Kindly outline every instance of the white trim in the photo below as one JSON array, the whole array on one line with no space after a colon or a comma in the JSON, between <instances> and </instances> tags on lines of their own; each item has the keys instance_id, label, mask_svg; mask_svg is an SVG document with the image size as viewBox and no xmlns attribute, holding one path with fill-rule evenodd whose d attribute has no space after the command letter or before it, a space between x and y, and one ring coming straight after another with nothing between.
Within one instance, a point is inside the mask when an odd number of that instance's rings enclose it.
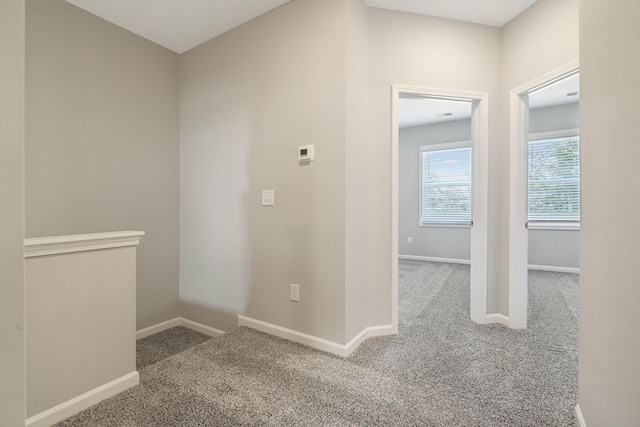
<instances>
[{"instance_id":1,"label":"white trim","mask_svg":"<svg viewBox=\"0 0 640 427\"><path fill-rule=\"evenodd\" d=\"M510 327L516 329L527 328L527 276L528 266L527 259L528 235L525 225L527 218L527 147L529 139L528 122L529 109L528 104L528 95L530 91L538 89L553 81L578 71L579 67L579 61L574 61L566 65L511 90L510 95L510 176L509 267L509 313Z\"/></svg>"},{"instance_id":2,"label":"white trim","mask_svg":"<svg viewBox=\"0 0 640 427\"><path fill-rule=\"evenodd\" d=\"M24 239L25 251L25 258L66 253L104 249L131 246L137 246L141 238L145 233L140 231L123 231L119 232L112 232L74 235L28 238Z\"/></svg>"},{"instance_id":3,"label":"white trim","mask_svg":"<svg viewBox=\"0 0 640 427\"><path fill-rule=\"evenodd\" d=\"M178 317L173 319L153 325L149 327L136 331L136 340L142 339L155 334L174 327L180 326L180 318Z\"/></svg>"},{"instance_id":4,"label":"white trim","mask_svg":"<svg viewBox=\"0 0 640 427\"><path fill-rule=\"evenodd\" d=\"M155 334L174 327L181 326L191 329L211 337L217 337L222 335L226 332L180 317L175 318L140 330L136 331L136 340L142 339Z\"/></svg>"},{"instance_id":5,"label":"white trim","mask_svg":"<svg viewBox=\"0 0 640 427\"><path fill-rule=\"evenodd\" d=\"M76 414L102 401L139 384L139 373L135 371L96 388L41 413L27 419L26 424L27 427L47 427Z\"/></svg>"},{"instance_id":6,"label":"white trim","mask_svg":"<svg viewBox=\"0 0 640 427\"><path fill-rule=\"evenodd\" d=\"M182 326L196 331L208 336L216 338L225 334L225 332L212 327L183 318L179 318L180 326Z\"/></svg>"},{"instance_id":7,"label":"white trim","mask_svg":"<svg viewBox=\"0 0 640 427\"><path fill-rule=\"evenodd\" d=\"M398 276L399 272L398 268L399 240L398 234L399 222L399 196L398 192L399 178L398 164L399 160L399 134L400 130L398 117L399 109L399 100L401 88L392 84L391 99L391 194L391 273L390 300L391 326L394 334L398 334Z\"/></svg>"},{"instance_id":8,"label":"white trim","mask_svg":"<svg viewBox=\"0 0 640 427\"><path fill-rule=\"evenodd\" d=\"M467 101L472 101L472 172L473 176L472 215L474 225L471 229L471 257L470 318L477 323L485 323L487 302L488 200L488 94L486 93L419 87L393 84L391 89L391 220L391 326L393 333L397 333L398 329L398 184L399 177L398 164L399 131L398 118L398 102L401 92L420 96Z\"/></svg>"},{"instance_id":9,"label":"white trim","mask_svg":"<svg viewBox=\"0 0 640 427\"><path fill-rule=\"evenodd\" d=\"M345 348L345 352L339 355L343 357L347 357L353 353L360 345L363 342L367 339L371 337L384 336L389 335L393 335L391 325L384 325L380 326L370 327L364 329L351 340L350 342L343 346Z\"/></svg>"},{"instance_id":10,"label":"white trim","mask_svg":"<svg viewBox=\"0 0 640 427\"><path fill-rule=\"evenodd\" d=\"M357 335L347 344L341 344L321 338L265 322L251 318L242 315L238 315L238 326L244 326L282 338L343 357L347 357L366 339L373 336L392 335L395 333L391 325L386 325L366 328Z\"/></svg>"},{"instance_id":11,"label":"white trim","mask_svg":"<svg viewBox=\"0 0 640 427\"><path fill-rule=\"evenodd\" d=\"M509 250L509 303L510 327L517 329L524 329L527 325L527 260L528 234L525 225L527 218L527 169L521 165L526 165L527 159L527 148L528 134L528 95L517 93L512 91L510 95L511 122L510 137L511 141L510 152L510 215Z\"/></svg>"},{"instance_id":12,"label":"white trim","mask_svg":"<svg viewBox=\"0 0 640 427\"><path fill-rule=\"evenodd\" d=\"M555 222L547 222L543 221L539 222L533 221L528 221L528 230L546 230L569 231L580 231L580 221Z\"/></svg>"},{"instance_id":13,"label":"white trim","mask_svg":"<svg viewBox=\"0 0 640 427\"><path fill-rule=\"evenodd\" d=\"M488 314L486 317L486 324L492 324L496 323L501 324L505 326L510 327L509 317L503 315L503 314L496 313L494 314Z\"/></svg>"},{"instance_id":14,"label":"white trim","mask_svg":"<svg viewBox=\"0 0 640 427\"><path fill-rule=\"evenodd\" d=\"M586 423L585 421L579 404L577 404L575 408L575 418L577 423L579 427L586 427Z\"/></svg>"},{"instance_id":15,"label":"white trim","mask_svg":"<svg viewBox=\"0 0 640 427\"><path fill-rule=\"evenodd\" d=\"M581 269L577 268L567 267L554 266L532 265L528 265L528 269L531 270L535 270L555 272L570 273L579 274Z\"/></svg>"},{"instance_id":16,"label":"white trim","mask_svg":"<svg viewBox=\"0 0 640 427\"><path fill-rule=\"evenodd\" d=\"M462 141L451 142L443 143L427 144L419 147L419 153L427 152L447 150L453 149L466 148L470 148L472 144L472 140L466 140Z\"/></svg>"},{"instance_id":17,"label":"white trim","mask_svg":"<svg viewBox=\"0 0 640 427\"><path fill-rule=\"evenodd\" d=\"M487 93L474 98L472 118L473 163L472 170L473 177L472 182L473 188L472 205L474 225L471 229L471 238L470 299L471 306L470 319L481 324L486 318L487 313L488 277L488 210L489 188L489 102Z\"/></svg>"},{"instance_id":18,"label":"white trim","mask_svg":"<svg viewBox=\"0 0 640 427\"><path fill-rule=\"evenodd\" d=\"M578 136L579 138L580 134L579 128L574 128L572 129L566 129L550 131L534 133L529 133L529 140L534 141L550 139L569 138Z\"/></svg>"},{"instance_id":19,"label":"white trim","mask_svg":"<svg viewBox=\"0 0 640 427\"><path fill-rule=\"evenodd\" d=\"M431 228L472 228L469 220L464 222L449 222L451 223L440 222L419 223L418 227Z\"/></svg>"},{"instance_id":20,"label":"white trim","mask_svg":"<svg viewBox=\"0 0 640 427\"><path fill-rule=\"evenodd\" d=\"M366 333L367 331L367 338L376 337L394 335L394 333L392 333L392 329L391 325L377 325L379 326L374 326L365 328Z\"/></svg>"},{"instance_id":21,"label":"white trim","mask_svg":"<svg viewBox=\"0 0 640 427\"><path fill-rule=\"evenodd\" d=\"M399 259L407 260L424 261L444 263L463 264L468 265L472 264L470 260L446 258L430 257L424 256L406 255L398 255Z\"/></svg>"}]
</instances>

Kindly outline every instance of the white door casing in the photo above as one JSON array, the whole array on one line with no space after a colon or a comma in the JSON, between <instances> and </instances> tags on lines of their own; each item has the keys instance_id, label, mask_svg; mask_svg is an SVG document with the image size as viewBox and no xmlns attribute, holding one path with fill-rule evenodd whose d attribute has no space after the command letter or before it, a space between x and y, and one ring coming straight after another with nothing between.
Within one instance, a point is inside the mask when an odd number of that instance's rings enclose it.
<instances>
[{"instance_id":1,"label":"white door casing","mask_svg":"<svg viewBox=\"0 0 640 427\"><path fill-rule=\"evenodd\" d=\"M527 284L528 262L528 241L526 225L527 219L527 194L528 172L527 157L529 134L529 108L528 104L530 92L578 72L580 62L574 61L558 69L541 76L527 83L512 89L510 93L510 198L509 213L510 217L509 228L509 327L516 329L523 329L527 327L527 304L528 288Z\"/></svg>"},{"instance_id":2,"label":"white door casing","mask_svg":"<svg viewBox=\"0 0 640 427\"><path fill-rule=\"evenodd\" d=\"M475 322L483 324L491 322L487 317L488 209L488 94L485 93L398 85L394 84L392 88L391 183L391 215L392 237L391 266L392 282L390 299L393 334L398 332L398 189L398 162L399 142L398 103L401 93L434 98L471 101L472 107L472 218L473 224L471 228L471 257L470 318Z\"/></svg>"}]
</instances>

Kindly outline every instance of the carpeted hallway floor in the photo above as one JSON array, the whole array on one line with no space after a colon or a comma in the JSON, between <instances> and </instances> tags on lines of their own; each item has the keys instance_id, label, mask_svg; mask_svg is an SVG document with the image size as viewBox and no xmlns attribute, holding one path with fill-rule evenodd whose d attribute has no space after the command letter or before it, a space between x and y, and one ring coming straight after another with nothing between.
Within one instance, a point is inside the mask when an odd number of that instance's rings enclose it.
<instances>
[{"instance_id":1,"label":"carpeted hallway floor","mask_svg":"<svg viewBox=\"0 0 640 427\"><path fill-rule=\"evenodd\" d=\"M136 341L136 369L139 371L144 368L186 350L211 338L208 336L187 328L178 326Z\"/></svg>"},{"instance_id":2,"label":"carpeted hallway floor","mask_svg":"<svg viewBox=\"0 0 640 427\"><path fill-rule=\"evenodd\" d=\"M529 329L516 332L500 325L479 326L469 320L469 266L403 261L400 265L400 331L397 336L368 339L349 359L343 359L245 328L239 328L221 337L209 340L190 331L165 331L168 346L162 346L162 336L149 337L138 349L141 384L62 422L58 426L367 426L574 426L573 409L577 401L577 371L578 275L533 271L529 273ZM161 361L157 353L164 357L175 351L182 351Z\"/></svg>"}]
</instances>

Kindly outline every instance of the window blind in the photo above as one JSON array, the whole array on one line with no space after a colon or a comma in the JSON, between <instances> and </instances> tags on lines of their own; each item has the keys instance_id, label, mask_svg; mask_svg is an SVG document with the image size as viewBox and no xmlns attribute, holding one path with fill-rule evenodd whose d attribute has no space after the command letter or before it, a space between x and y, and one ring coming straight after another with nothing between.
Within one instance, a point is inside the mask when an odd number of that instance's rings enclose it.
<instances>
[{"instance_id":1,"label":"window blind","mask_svg":"<svg viewBox=\"0 0 640 427\"><path fill-rule=\"evenodd\" d=\"M568 137L538 140L530 141L528 147L528 220L535 222L547 222L580 221L580 157L579 136Z\"/></svg>"},{"instance_id":2,"label":"window blind","mask_svg":"<svg viewBox=\"0 0 640 427\"><path fill-rule=\"evenodd\" d=\"M471 182L471 147L447 148L443 145L425 146L421 148L421 206L420 219L421 225L432 224L469 224L471 217L471 197L472 193Z\"/></svg>"}]
</instances>

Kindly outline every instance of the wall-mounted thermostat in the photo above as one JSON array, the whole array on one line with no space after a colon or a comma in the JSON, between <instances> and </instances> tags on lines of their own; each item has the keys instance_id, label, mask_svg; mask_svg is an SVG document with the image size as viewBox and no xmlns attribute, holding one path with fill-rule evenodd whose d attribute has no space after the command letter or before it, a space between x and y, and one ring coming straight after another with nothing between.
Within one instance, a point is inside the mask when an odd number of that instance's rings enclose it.
<instances>
[{"instance_id":1,"label":"wall-mounted thermostat","mask_svg":"<svg viewBox=\"0 0 640 427\"><path fill-rule=\"evenodd\" d=\"M314 160L314 145L309 145L307 146L302 146L298 147L298 161L301 163L309 162L313 160Z\"/></svg>"}]
</instances>

